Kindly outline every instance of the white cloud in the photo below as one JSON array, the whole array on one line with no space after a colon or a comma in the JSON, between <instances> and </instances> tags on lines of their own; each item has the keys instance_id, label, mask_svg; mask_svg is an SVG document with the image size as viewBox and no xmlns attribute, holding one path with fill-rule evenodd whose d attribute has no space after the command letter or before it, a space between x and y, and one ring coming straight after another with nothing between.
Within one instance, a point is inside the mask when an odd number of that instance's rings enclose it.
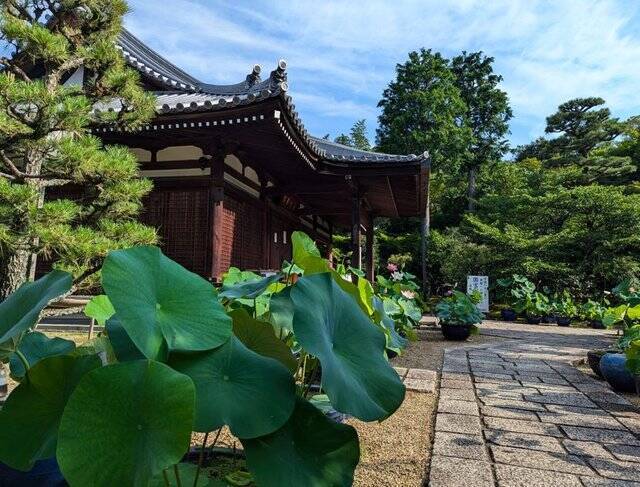
<instances>
[{"instance_id":1,"label":"white cloud","mask_svg":"<svg viewBox=\"0 0 640 487\"><path fill-rule=\"evenodd\" d=\"M576 96L602 96L617 115L625 116L640 112L639 80L640 74L640 3L633 0L461 0L447 2L432 0L374 0L366 2L280 0L276 2L260 1L239 1L232 4L222 1L173 0L161 9L155 0L133 0L134 11L127 23L133 31L179 65L207 82L233 82L243 78L255 62L262 63L267 74L280 56L289 60L291 85L303 118L322 116L337 120L336 132L347 131L347 119L367 118L370 128L375 127L376 104L386 84L393 78L395 63L404 61L408 51L425 46L451 56L462 50L482 50L496 58L496 70L504 76L504 87L510 96L518 122L513 125L517 143L539 134L545 117L560 103Z\"/></svg>"}]
</instances>

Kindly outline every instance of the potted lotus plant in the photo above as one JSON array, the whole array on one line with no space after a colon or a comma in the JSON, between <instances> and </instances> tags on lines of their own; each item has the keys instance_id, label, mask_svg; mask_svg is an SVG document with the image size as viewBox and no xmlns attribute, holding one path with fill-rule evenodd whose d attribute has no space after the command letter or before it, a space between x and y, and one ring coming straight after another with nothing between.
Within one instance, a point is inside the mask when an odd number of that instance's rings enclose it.
<instances>
[{"instance_id":1,"label":"potted lotus plant","mask_svg":"<svg viewBox=\"0 0 640 487\"><path fill-rule=\"evenodd\" d=\"M449 340L460 341L468 339L470 335L479 333L477 325L481 323L484 317L483 313L476 307L481 299L480 293L476 291L470 295L457 291L453 291L452 295L441 300L436 306L435 311L441 326L441 330L445 338Z\"/></svg>"},{"instance_id":2,"label":"potted lotus plant","mask_svg":"<svg viewBox=\"0 0 640 487\"><path fill-rule=\"evenodd\" d=\"M550 306L551 310L555 313L558 326L566 327L570 326L571 322L578 314L578 308L571 295L566 289L560 296L556 296Z\"/></svg>"},{"instance_id":3,"label":"potted lotus plant","mask_svg":"<svg viewBox=\"0 0 640 487\"><path fill-rule=\"evenodd\" d=\"M602 303L589 299L580 307L580 314L588 321L591 328L596 329L604 329L603 319L607 308L610 303L606 298Z\"/></svg>"}]
</instances>

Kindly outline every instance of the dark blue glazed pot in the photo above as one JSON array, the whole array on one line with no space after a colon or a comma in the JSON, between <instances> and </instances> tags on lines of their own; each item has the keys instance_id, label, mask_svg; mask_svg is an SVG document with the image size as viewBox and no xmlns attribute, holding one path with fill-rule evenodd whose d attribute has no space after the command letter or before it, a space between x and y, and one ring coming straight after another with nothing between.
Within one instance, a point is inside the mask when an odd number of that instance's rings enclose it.
<instances>
[{"instance_id":1,"label":"dark blue glazed pot","mask_svg":"<svg viewBox=\"0 0 640 487\"><path fill-rule=\"evenodd\" d=\"M634 376L626 369L626 356L622 353L607 353L601 358L599 366L603 376L614 390L624 392L636 392L635 381Z\"/></svg>"},{"instance_id":2,"label":"dark blue glazed pot","mask_svg":"<svg viewBox=\"0 0 640 487\"><path fill-rule=\"evenodd\" d=\"M68 485L62 474L55 458L37 461L32 469L27 472L18 471L0 463L0 487L65 487Z\"/></svg>"},{"instance_id":3,"label":"dark blue glazed pot","mask_svg":"<svg viewBox=\"0 0 640 487\"><path fill-rule=\"evenodd\" d=\"M515 321L517 318L517 314L514 310L509 308L506 308L501 310L501 318L505 321Z\"/></svg>"}]
</instances>

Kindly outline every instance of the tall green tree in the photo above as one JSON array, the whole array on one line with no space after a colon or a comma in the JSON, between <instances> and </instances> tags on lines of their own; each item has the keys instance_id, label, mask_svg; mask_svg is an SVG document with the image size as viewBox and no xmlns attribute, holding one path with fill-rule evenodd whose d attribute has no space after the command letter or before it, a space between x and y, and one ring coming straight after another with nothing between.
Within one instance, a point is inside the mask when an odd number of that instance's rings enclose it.
<instances>
[{"instance_id":1,"label":"tall green tree","mask_svg":"<svg viewBox=\"0 0 640 487\"><path fill-rule=\"evenodd\" d=\"M467 159L463 162L467 175L467 207L469 211L474 211L477 191L477 177L479 169L486 164L500 160L508 150L508 143L505 137L509 132L508 122L513 116L509 103L507 94L498 87L503 78L493 71L494 58L485 56L482 52L476 52L468 53L465 51L451 60L450 66L455 78L455 83L466 106L465 123L471 130L473 137Z\"/></svg>"},{"instance_id":2,"label":"tall green tree","mask_svg":"<svg viewBox=\"0 0 640 487\"><path fill-rule=\"evenodd\" d=\"M515 159L520 160L532 157L542 160L546 167L573 167L578 170L572 184L590 184L595 182L603 184L620 184L625 182L637 171L630 157L614 155L597 149L605 148L625 131L625 123L612 116L609 109L603 106L605 101L598 97L573 99L561 104L556 112L547 118L545 132L554 136L548 139L540 138L532 143L517 149Z\"/></svg>"},{"instance_id":3,"label":"tall green tree","mask_svg":"<svg viewBox=\"0 0 640 487\"><path fill-rule=\"evenodd\" d=\"M366 119L357 120L352 127L349 135L343 133L336 137L334 141L341 144L361 150L370 151L372 148L367 136Z\"/></svg>"},{"instance_id":4,"label":"tall green tree","mask_svg":"<svg viewBox=\"0 0 640 487\"><path fill-rule=\"evenodd\" d=\"M448 60L437 53L423 48L419 51L410 52L407 62L396 65L396 78L384 91L378 107L382 109L377 132L377 146L382 152L401 153L421 153L427 150L431 157L433 171L456 172L464 160L472 135L470 129L463 123L467 108L456 84L456 78L450 69Z\"/></svg>"},{"instance_id":5,"label":"tall green tree","mask_svg":"<svg viewBox=\"0 0 640 487\"><path fill-rule=\"evenodd\" d=\"M449 61L440 54L423 48L419 51L410 52L407 62L396 65L396 78L384 91L378 107L382 109L377 132L377 147L381 152L402 153L421 153L427 150L431 156L432 172L456 173L466 159L467 153L472 136L471 129L464 124L467 108L456 84L456 79L449 66ZM427 213L421 223L421 232L427 242L430 230L430 200L427 201ZM426 281L426 275L423 268L423 281Z\"/></svg>"},{"instance_id":6,"label":"tall green tree","mask_svg":"<svg viewBox=\"0 0 640 487\"><path fill-rule=\"evenodd\" d=\"M136 158L124 147L103 147L99 139L91 135L90 127L107 125L120 129L135 127L149 119L153 113L155 101L140 88L138 74L126 67L116 47L116 39L121 29L122 18L129 8L124 0L3 0L0 4L0 51L7 54L0 61L0 280L0 300L12 292L34 272L35 256L45 257L75 275L76 287L86 285L108 250L156 240L155 231L136 222L136 217L141 208L141 199L151 188L151 182L139 178Z\"/></svg>"}]
</instances>

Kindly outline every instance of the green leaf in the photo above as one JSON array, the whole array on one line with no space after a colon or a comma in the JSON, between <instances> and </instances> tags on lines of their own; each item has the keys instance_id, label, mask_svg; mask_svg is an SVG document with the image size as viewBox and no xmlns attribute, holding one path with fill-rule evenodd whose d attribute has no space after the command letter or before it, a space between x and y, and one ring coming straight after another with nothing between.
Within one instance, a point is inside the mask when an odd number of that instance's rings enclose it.
<instances>
[{"instance_id":1,"label":"green leaf","mask_svg":"<svg viewBox=\"0 0 640 487\"><path fill-rule=\"evenodd\" d=\"M306 233L299 231L295 231L291 234L291 238L293 261L296 263L300 262L310 256L321 258L320 252L315 243Z\"/></svg>"},{"instance_id":2,"label":"green leaf","mask_svg":"<svg viewBox=\"0 0 640 487\"><path fill-rule=\"evenodd\" d=\"M142 360L106 366L95 370L84 376L69 399L60 424L60 437L57 449L57 458L64 476L71 485L108 486L112 485L147 486L150 480L164 469L179 462L189 447L194 414L195 390L193 383L188 377L159 362Z\"/></svg>"},{"instance_id":3,"label":"green leaf","mask_svg":"<svg viewBox=\"0 0 640 487\"><path fill-rule=\"evenodd\" d=\"M278 273L256 281L244 282L230 286L223 286L222 290L219 294L220 297L228 299L237 299L242 298L255 299L267 290L270 285L277 282L283 277Z\"/></svg>"},{"instance_id":4,"label":"green leaf","mask_svg":"<svg viewBox=\"0 0 640 487\"><path fill-rule=\"evenodd\" d=\"M105 261L102 271L103 285L116 311L119 320L136 346L147 358L161 358L165 340L169 351L198 351L212 349L224 343L231 334L231 321L218 301L213 286L199 276L187 270L161 253L157 247L139 247L130 249L110 252Z\"/></svg>"},{"instance_id":5,"label":"green leaf","mask_svg":"<svg viewBox=\"0 0 640 487\"><path fill-rule=\"evenodd\" d=\"M249 440L241 440L247 459L247 463L256 480L256 484L265 487L301 486L310 487L340 487L352 485L354 471L360 456L357 432L352 426L335 423L325 417L323 413L303 399L297 399L295 409L288 422L279 430L269 435Z\"/></svg>"},{"instance_id":6,"label":"green leaf","mask_svg":"<svg viewBox=\"0 0 640 487\"><path fill-rule=\"evenodd\" d=\"M229 474L225 476L225 480L230 484L234 486L241 487L245 487L250 485L253 481L253 477L251 473L239 470Z\"/></svg>"},{"instance_id":7,"label":"green leaf","mask_svg":"<svg viewBox=\"0 0 640 487\"><path fill-rule=\"evenodd\" d=\"M193 487L195 482L198 466L191 463L179 463L177 466L182 487ZM149 487L166 487L165 477L162 473L155 475L149 484ZM195 487L206 487L210 485L208 476L205 469L201 469L197 484L195 484ZM178 487L178 484L174 469L175 468L171 467L166 470L166 477L169 481L169 487Z\"/></svg>"},{"instance_id":8,"label":"green leaf","mask_svg":"<svg viewBox=\"0 0 640 487\"><path fill-rule=\"evenodd\" d=\"M233 333L247 348L261 355L277 360L293 373L297 368L297 362L288 346L276 336L273 328L269 323L265 323L254 319L243 309L238 309L229 313L233 320Z\"/></svg>"},{"instance_id":9,"label":"green leaf","mask_svg":"<svg viewBox=\"0 0 640 487\"><path fill-rule=\"evenodd\" d=\"M95 319L100 326L105 326L106 321L116 313L107 295L98 295L91 299L91 300L86 306L84 312L87 317Z\"/></svg>"},{"instance_id":10,"label":"green leaf","mask_svg":"<svg viewBox=\"0 0 640 487\"><path fill-rule=\"evenodd\" d=\"M43 359L27 372L27 379L18 386L9 396L0 414L0 461L16 469L26 471L31 469L36 460L50 458L55 455L60 419L69 397L80 380L87 372L100 366L102 362L95 356L74 357L68 356L56 356ZM99 414L103 415L104 411L100 410Z\"/></svg>"},{"instance_id":11,"label":"green leaf","mask_svg":"<svg viewBox=\"0 0 640 487\"><path fill-rule=\"evenodd\" d=\"M376 317L381 326L384 328L387 340L386 343L386 348L387 348L398 352L407 347L408 341L397 333L395 326L395 322L386 313L382 300L375 295L372 302L376 313Z\"/></svg>"},{"instance_id":12,"label":"green leaf","mask_svg":"<svg viewBox=\"0 0 640 487\"><path fill-rule=\"evenodd\" d=\"M640 320L640 305L635 305L637 306L630 306L627 310L627 317L631 320Z\"/></svg>"},{"instance_id":13,"label":"green leaf","mask_svg":"<svg viewBox=\"0 0 640 487\"><path fill-rule=\"evenodd\" d=\"M0 304L0 344L5 343L36 324L41 312L50 302L71 290L72 280L71 274L58 270L54 270L36 281L24 284Z\"/></svg>"},{"instance_id":14,"label":"green leaf","mask_svg":"<svg viewBox=\"0 0 640 487\"><path fill-rule=\"evenodd\" d=\"M290 297L291 287L286 287L285 289L271 296L269 305L270 319L271 323L278 329L283 329L289 331L293 331L293 321L294 307Z\"/></svg>"},{"instance_id":15,"label":"green leaf","mask_svg":"<svg viewBox=\"0 0 640 487\"><path fill-rule=\"evenodd\" d=\"M108 336L116 358L120 362L124 362L144 359L145 357L132 340L116 316L114 316L107 321L105 327ZM168 354L164 348L159 351L158 357L165 361Z\"/></svg>"},{"instance_id":16,"label":"green leaf","mask_svg":"<svg viewBox=\"0 0 640 487\"><path fill-rule=\"evenodd\" d=\"M30 368L43 359L48 357L67 354L75 349L75 342L57 337L51 338L40 332L28 332L22 339L18 347L17 352L22 354L27 361ZM16 380L20 380L25 376L26 372L23 362L15 352L10 359L11 374Z\"/></svg>"},{"instance_id":17,"label":"green leaf","mask_svg":"<svg viewBox=\"0 0 640 487\"><path fill-rule=\"evenodd\" d=\"M294 379L287 369L277 361L260 355L245 347L240 340L233 335L227 343L217 349L201 353L180 354L176 353L171 355L169 363L174 369L191 377L195 383L197 392L196 407L195 430L204 432L215 430L226 424L237 438L252 438L273 432L286 422L294 408L295 386Z\"/></svg>"},{"instance_id":18,"label":"green leaf","mask_svg":"<svg viewBox=\"0 0 640 487\"><path fill-rule=\"evenodd\" d=\"M363 312L349 295L340 288L329 273L302 277L292 289L291 296L295 306L294 323L295 336L305 350L319 359L322 366L322 386L338 411L352 415L365 421L381 420L392 414L404 400L405 389L397 374L385 359L384 352L386 343L385 336Z\"/></svg>"}]
</instances>

